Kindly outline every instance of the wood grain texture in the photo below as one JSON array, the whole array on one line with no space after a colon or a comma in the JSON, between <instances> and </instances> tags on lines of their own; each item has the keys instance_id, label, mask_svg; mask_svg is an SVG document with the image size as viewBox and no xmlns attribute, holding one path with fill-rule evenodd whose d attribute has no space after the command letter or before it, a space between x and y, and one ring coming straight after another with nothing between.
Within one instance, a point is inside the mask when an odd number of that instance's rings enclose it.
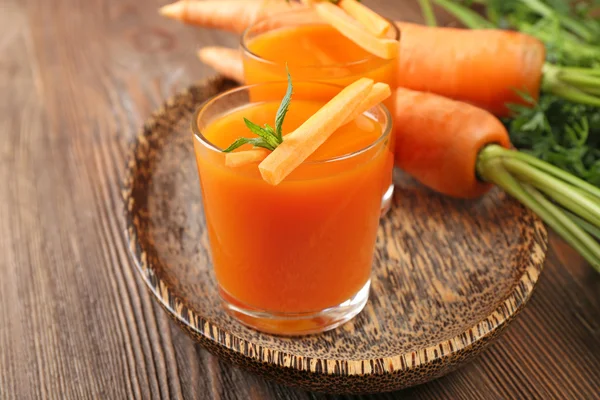
<instances>
[{"instance_id":1,"label":"wood grain texture","mask_svg":"<svg viewBox=\"0 0 600 400\"><path fill-rule=\"evenodd\" d=\"M327 399L334 398L276 385L224 363L194 344L151 300L143 283L135 276L121 237L120 186L128 145L151 112L167 97L212 72L198 63L194 51L203 44L236 45L235 37L181 25L160 18L154 10L167 1L55 0L0 0L0 79L0 244L0 399L164 398L206 399ZM563 242L553 237L545 269L529 305L494 346L464 368L441 379L401 392L371 398L451 399L549 398L568 399L595 398L600 391L600 277ZM397 19L419 21L416 2L373 0L367 3Z\"/></svg>"}]
</instances>

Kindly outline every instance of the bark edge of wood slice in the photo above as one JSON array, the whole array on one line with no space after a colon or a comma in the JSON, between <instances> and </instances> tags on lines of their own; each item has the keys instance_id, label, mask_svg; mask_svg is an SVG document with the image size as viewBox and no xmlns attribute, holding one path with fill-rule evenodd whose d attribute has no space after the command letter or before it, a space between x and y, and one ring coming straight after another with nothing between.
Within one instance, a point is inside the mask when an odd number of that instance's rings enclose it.
<instances>
[{"instance_id":1,"label":"bark edge of wood slice","mask_svg":"<svg viewBox=\"0 0 600 400\"><path fill-rule=\"evenodd\" d=\"M125 237L136 269L157 301L178 324L209 351L241 367L281 383L315 391L335 393L370 393L396 390L426 382L446 374L475 356L502 332L528 301L541 272L547 249L547 232L542 222L534 214L497 189L477 201L460 201L435 194L404 176L396 177L397 189L392 210L380 223L369 304L359 316L333 331L301 338L285 338L255 332L237 323L220 308L211 265L190 128L190 118L194 110L207 99L236 85L231 81L217 77L199 83L171 98L149 118L131 147L122 190L126 225Z\"/></svg>"}]
</instances>

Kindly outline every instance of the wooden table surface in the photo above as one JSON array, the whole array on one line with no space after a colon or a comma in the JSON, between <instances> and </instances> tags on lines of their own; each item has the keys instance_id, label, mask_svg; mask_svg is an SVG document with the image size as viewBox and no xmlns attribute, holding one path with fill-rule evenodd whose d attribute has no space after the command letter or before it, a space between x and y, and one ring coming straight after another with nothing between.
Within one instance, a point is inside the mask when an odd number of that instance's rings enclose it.
<instances>
[{"instance_id":1,"label":"wooden table surface","mask_svg":"<svg viewBox=\"0 0 600 400\"><path fill-rule=\"evenodd\" d=\"M124 242L119 188L129 144L147 116L169 95L212 73L195 59L195 50L205 44L236 45L236 36L186 26L158 17L156 10L166 0L0 0L0 177L0 399L83 398L321 399L327 397L277 385L224 363L201 348L177 328L153 300L132 268ZM469 365L437 381L400 392L372 398L471 399L531 398L591 399L600 395L600 277L569 247L553 236L545 268L530 304L495 345ZM373 0L366 3L394 18L419 22L418 6L414 0L397 1Z\"/></svg>"}]
</instances>

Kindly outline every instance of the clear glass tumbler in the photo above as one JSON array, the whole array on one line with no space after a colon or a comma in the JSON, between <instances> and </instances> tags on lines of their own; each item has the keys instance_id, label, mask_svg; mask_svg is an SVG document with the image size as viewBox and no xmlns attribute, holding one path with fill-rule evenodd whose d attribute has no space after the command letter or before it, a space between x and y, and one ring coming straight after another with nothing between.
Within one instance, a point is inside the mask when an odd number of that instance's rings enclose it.
<instances>
[{"instance_id":1,"label":"clear glass tumbler","mask_svg":"<svg viewBox=\"0 0 600 400\"><path fill-rule=\"evenodd\" d=\"M352 52L348 49L357 47L326 23L312 10L307 9L282 13L257 21L244 32L241 39L244 67L244 76L246 84L253 84L285 80L287 76L286 64L294 80L325 82L343 86L347 86L361 77L370 78L377 82L387 83L394 90L397 86L397 67L398 59L386 60L363 51L356 51L356 58L351 58ZM392 172L385 177L386 185L382 195L381 214L386 214L391 205L394 191ZM386 37L395 40L400 44L400 29L390 20L392 27ZM383 102L389 110L395 110L395 95ZM394 147L394 131L389 135ZM314 46L314 42L320 42L318 46Z\"/></svg>"},{"instance_id":2,"label":"clear glass tumbler","mask_svg":"<svg viewBox=\"0 0 600 400\"><path fill-rule=\"evenodd\" d=\"M391 173L392 149L390 145L391 120L388 110L382 105L373 108L364 114L377 129L377 138L360 150L326 159L306 161L277 186L270 185L262 179L256 164L233 168L225 165L225 153L205 136L205 132L232 135L225 120L234 112L280 102L286 90L284 81L240 87L221 94L206 103L197 110L192 122L195 149L213 265L223 305L228 312L243 323L258 330L283 335L295 335L319 332L334 328L358 314L368 300L371 270L379 221L381 193L385 176ZM326 102L342 89L338 86L313 82L295 82L291 110L300 110L303 100L315 102L315 89L319 92L318 101ZM248 130L241 128L238 136L248 136Z\"/></svg>"}]
</instances>

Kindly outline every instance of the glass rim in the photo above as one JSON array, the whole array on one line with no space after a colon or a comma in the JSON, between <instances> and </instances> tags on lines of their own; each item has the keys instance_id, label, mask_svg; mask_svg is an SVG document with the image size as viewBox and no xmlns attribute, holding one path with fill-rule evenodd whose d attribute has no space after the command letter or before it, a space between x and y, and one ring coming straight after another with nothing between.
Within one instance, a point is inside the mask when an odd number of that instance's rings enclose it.
<instances>
[{"instance_id":1,"label":"glass rim","mask_svg":"<svg viewBox=\"0 0 600 400\"><path fill-rule=\"evenodd\" d=\"M203 145L211 151L224 155L223 149L218 147L205 137L198 126L198 122L204 112L214 103L223 98L244 90L272 85L287 85L287 81L273 81L248 85L244 85L233 88L219 94L205 101L194 111L191 126L195 139L199 140ZM373 107L380 110L385 117L385 125L378 121L375 121L383 126L382 132L378 138L365 147L355 151L341 155L321 160L304 161L300 166L311 165L317 165L343 161L347 160L365 153L374 148L390 136L392 129L392 119L390 111L383 103L380 103ZM314 81L300 81L295 84L315 84L343 90L343 86L324 82Z\"/></svg>"},{"instance_id":2,"label":"glass rim","mask_svg":"<svg viewBox=\"0 0 600 400\"><path fill-rule=\"evenodd\" d=\"M255 21L242 32L240 43L240 47L245 54L259 62L275 66L281 66L285 64L264 58L250 50L247 44L247 37L253 28L254 28L259 24L279 16L291 15L299 13L305 13L313 10L309 9L301 9L299 10L294 10L281 12L261 18ZM314 69L318 68L323 69L349 67L365 64L375 59L380 60L383 59L371 54L367 57L359 60L349 62L326 65L299 65L294 67L298 68L309 69ZM401 35L401 30L393 21L385 17L382 17L391 24L392 28L395 32L395 36L392 40L400 41ZM397 59L397 57L393 59L384 61L392 61Z\"/></svg>"}]
</instances>

